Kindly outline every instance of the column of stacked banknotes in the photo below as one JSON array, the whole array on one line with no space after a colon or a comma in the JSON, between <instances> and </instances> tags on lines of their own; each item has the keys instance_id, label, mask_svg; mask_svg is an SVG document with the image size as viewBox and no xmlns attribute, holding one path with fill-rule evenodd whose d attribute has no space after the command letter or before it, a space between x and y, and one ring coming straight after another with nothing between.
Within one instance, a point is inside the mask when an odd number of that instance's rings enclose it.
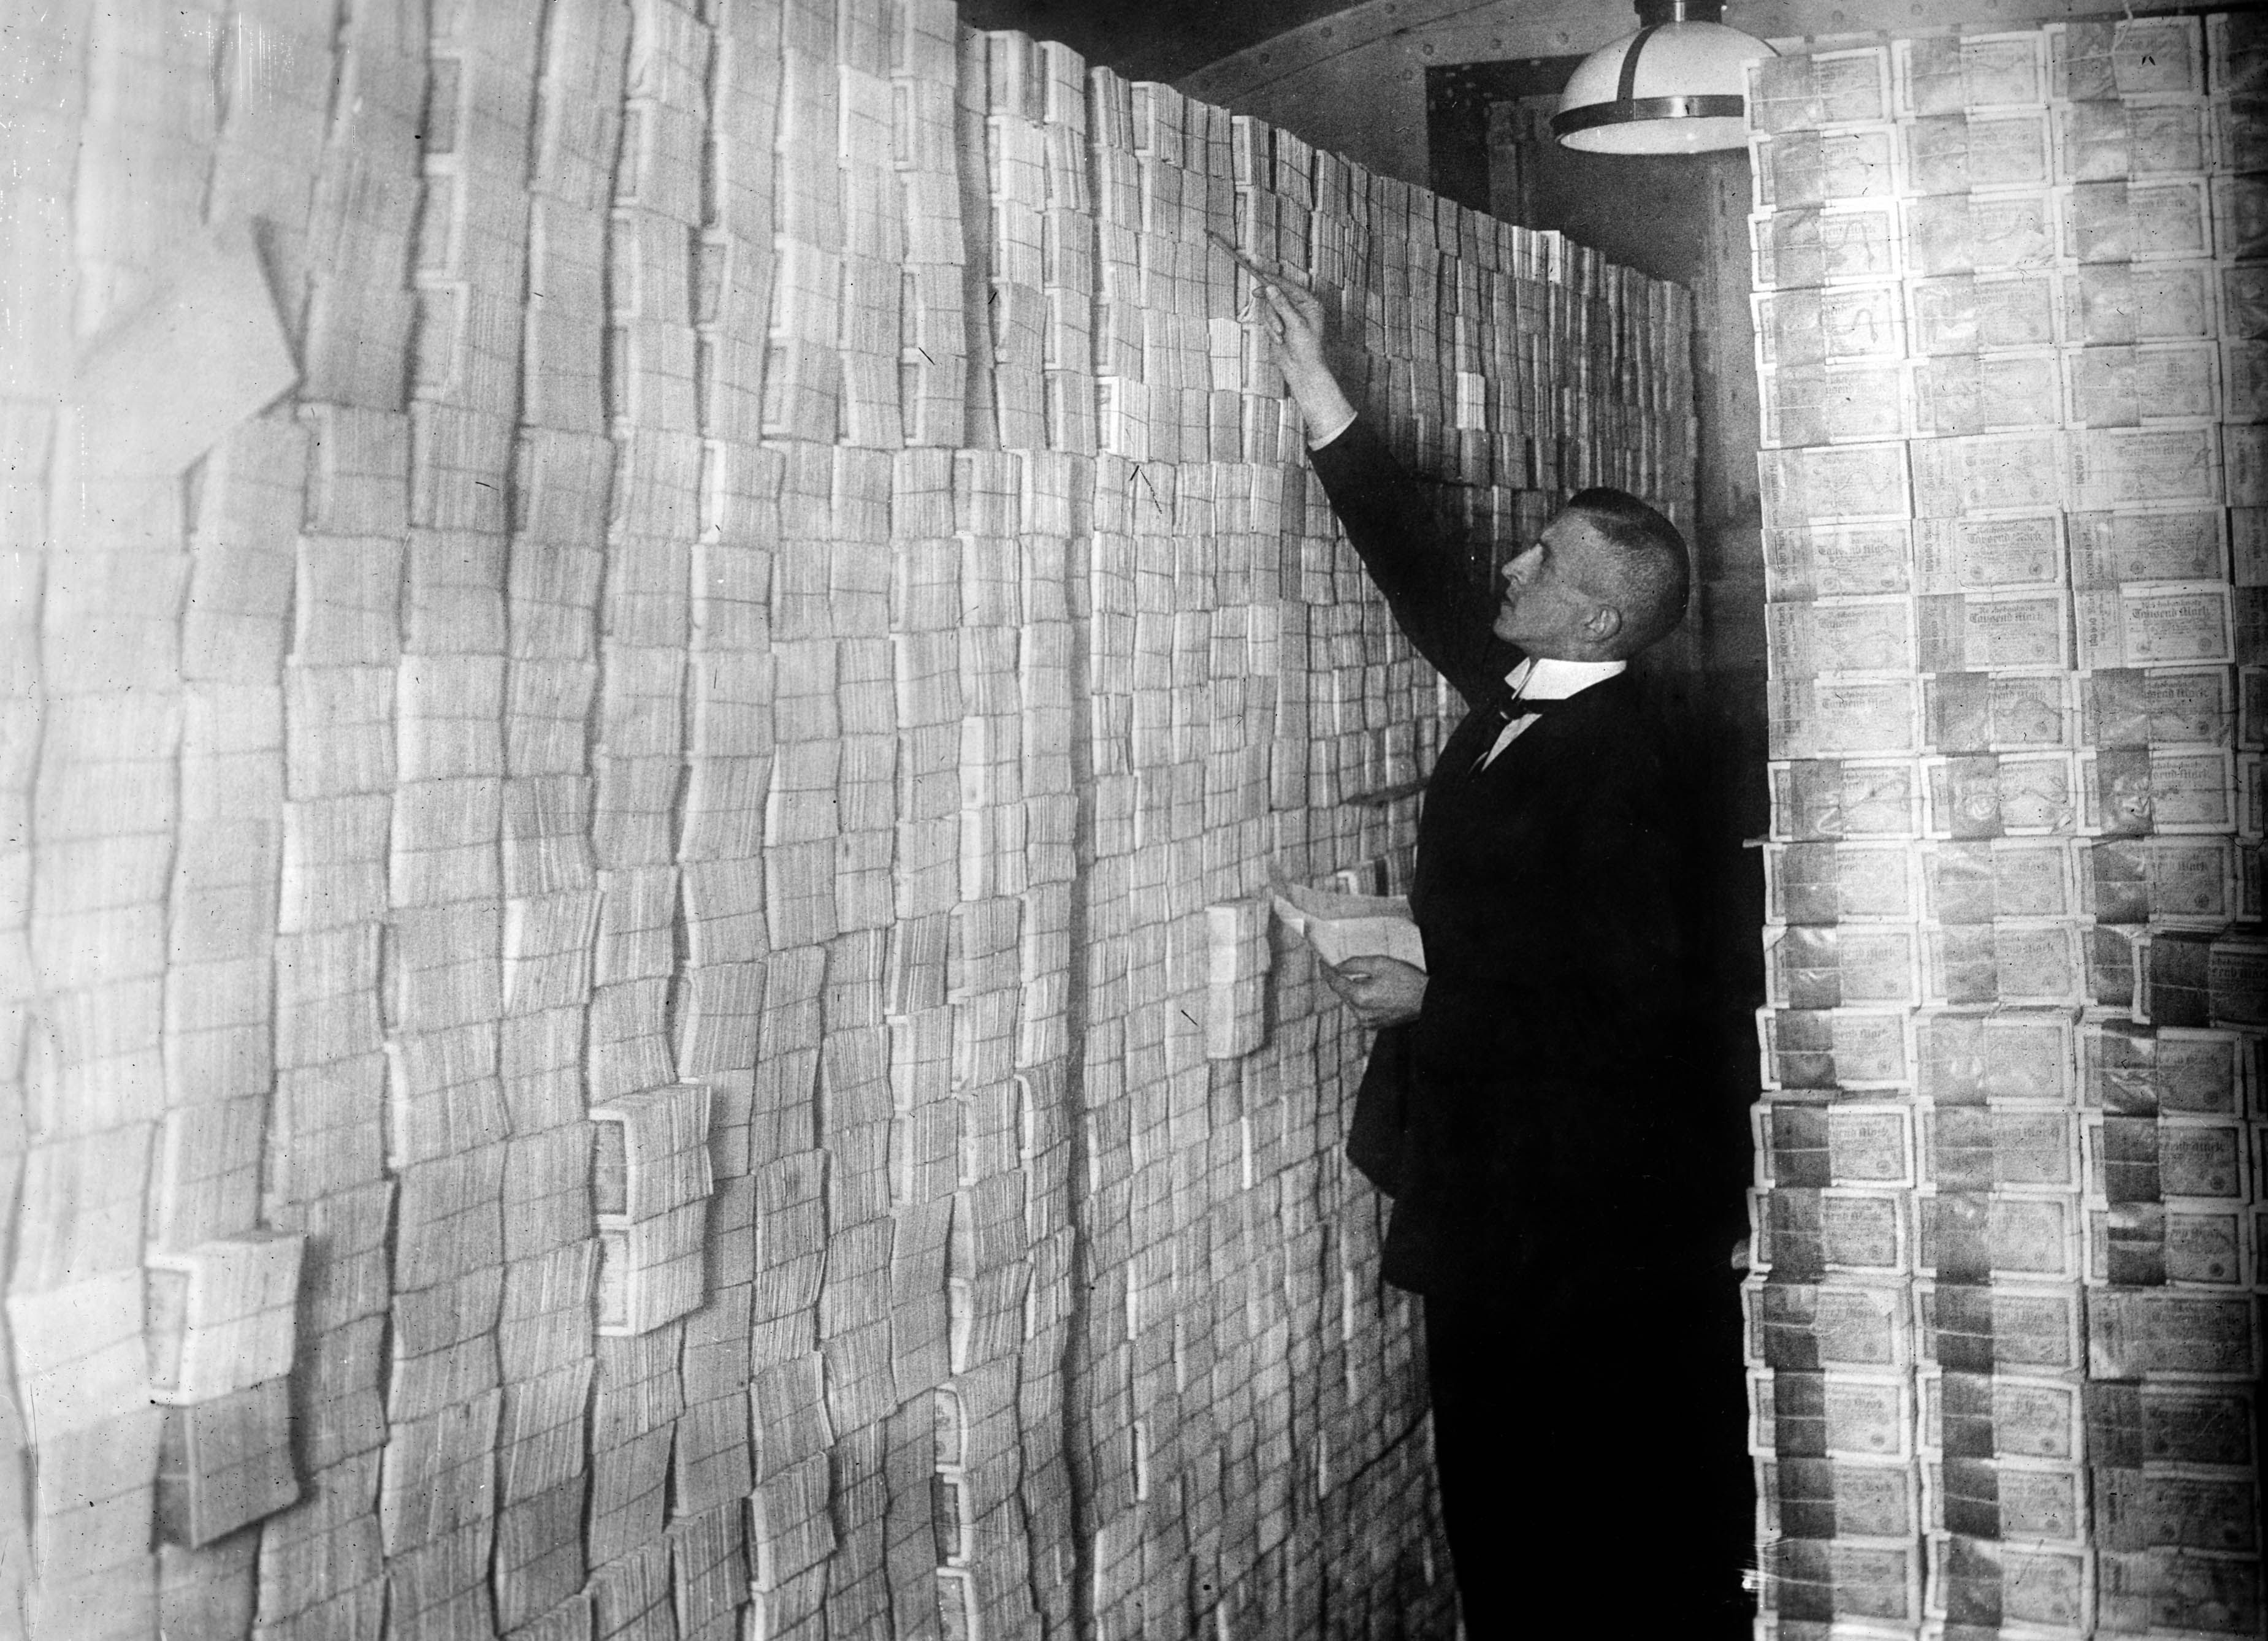
<instances>
[{"instance_id":1,"label":"column of stacked banknotes","mask_svg":"<svg viewBox=\"0 0 2268 1641\"><path fill-rule=\"evenodd\" d=\"M48 1571L38 1598L50 1613L99 1598L113 1566L132 1566L136 1623L155 1627L158 1571L148 1554L163 1453L252 1382L224 1359L188 1372L178 1329L160 1325L158 1364L144 1350L144 1191L154 1174L173 1183L147 1230L156 1268L252 1300L252 1286L182 1271L257 1222L239 1180L179 1163L203 1133L225 1131L238 1114L202 1101L194 1063L259 1042L265 992L241 976L262 966L273 926L232 887L232 855L265 841L239 825L225 794L231 666L224 621L189 638L177 617L187 583L221 553L223 519L259 512L250 485L226 480L203 507L194 542L177 499L85 468L59 534L77 547L70 569L42 575L36 557L10 556L11 684L44 689L43 714L11 689L10 786L30 798L33 748L48 748L42 816L51 854L9 872L18 995L39 978L67 1000L53 1010L55 1055L26 1065L21 1027L10 1032L9 1184L37 1221L11 1238L8 1315L16 1419L48 1432L54 1460L37 1473L16 1458L10 1483L25 1501L11 1523L7 1593L20 1601L28 1556ZM168 233L197 213L177 195L139 210L83 207L73 185L84 175L97 197L128 198L130 175L151 154L204 173L221 136L210 106L145 103L139 88L163 81L162 42L144 40L72 76L26 141L11 246L77 242L86 264L79 281L46 261L22 283L25 377L35 394L66 378L75 317L122 312L164 257ZM168 1030L165 1004L176 835L187 850L180 876L185 959L204 964L220 1008ZM45 475L51 429L44 417L10 416L10 451ZM36 482L11 493L11 515L38 522L45 496ZM273 1377L269 1348L244 1335L240 1365ZM105 687L131 691L132 714L110 712ZM247 1422L275 1430L274 1409L254 1404ZM191 1577L174 1556L165 1569L176 1585ZM256 1465L251 1491L271 1491Z\"/></svg>"},{"instance_id":2,"label":"column of stacked banknotes","mask_svg":"<svg viewBox=\"0 0 2268 1641\"><path fill-rule=\"evenodd\" d=\"M1474 537L1474 570L1574 484L1617 480L1684 509L1691 475L1683 297L1024 36L968 34L946 4L489 4L60 9L12 37L8 106L5 702L0 1159L8 1189L0 1599L33 1637L958 1636L1437 1630L1450 1601L1431 1509L1412 1310L1376 1280L1376 1204L1338 1159L1344 1103L1365 1045L1262 914L1269 872L1378 888L1405 879L1420 777L1454 705L1395 636L1301 466L1300 437L1218 233L1310 276L1383 363L1357 387ZM264 413L195 433L239 360L136 369L202 324L287 345L298 386ZM180 447L83 437L121 386Z\"/></svg>"},{"instance_id":3,"label":"column of stacked banknotes","mask_svg":"<svg viewBox=\"0 0 2268 1641\"><path fill-rule=\"evenodd\" d=\"M2262 36L2250 18L2191 17L1809 45L1758 65L1750 89L1772 747L1767 965L1749 1339L1765 1633L1780 1637L2257 1635L2262 1623L2256 1383L2260 1369L2262 1085L2260 688L2264 466Z\"/></svg>"}]
</instances>

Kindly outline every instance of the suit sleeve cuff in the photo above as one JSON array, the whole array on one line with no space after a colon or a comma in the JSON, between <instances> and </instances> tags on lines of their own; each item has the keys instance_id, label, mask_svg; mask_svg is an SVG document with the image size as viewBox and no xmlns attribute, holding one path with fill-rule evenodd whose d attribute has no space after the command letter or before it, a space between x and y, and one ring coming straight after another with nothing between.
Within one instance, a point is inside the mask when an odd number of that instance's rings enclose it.
<instances>
[{"instance_id":1,"label":"suit sleeve cuff","mask_svg":"<svg viewBox=\"0 0 2268 1641\"><path fill-rule=\"evenodd\" d=\"M1357 419L1357 412L1350 407L1329 417L1322 423L1311 426L1307 431L1306 442L1309 452L1318 451L1332 444L1346 432Z\"/></svg>"}]
</instances>

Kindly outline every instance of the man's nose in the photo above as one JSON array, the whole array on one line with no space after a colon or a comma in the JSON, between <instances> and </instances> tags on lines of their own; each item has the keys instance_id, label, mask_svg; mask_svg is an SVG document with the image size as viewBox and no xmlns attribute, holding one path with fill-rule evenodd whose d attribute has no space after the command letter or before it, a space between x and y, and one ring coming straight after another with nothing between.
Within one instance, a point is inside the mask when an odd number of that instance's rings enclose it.
<instances>
[{"instance_id":1,"label":"man's nose","mask_svg":"<svg viewBox=\"0 0 2268 1641\"><path fill-rule=\"evenodd\" d=\"M1521 583L1526 581L1533 569L1537 548L1532 547L1515 555L1503 565L1500 574L1507 583Z\"/></svg>"}]
</instances>

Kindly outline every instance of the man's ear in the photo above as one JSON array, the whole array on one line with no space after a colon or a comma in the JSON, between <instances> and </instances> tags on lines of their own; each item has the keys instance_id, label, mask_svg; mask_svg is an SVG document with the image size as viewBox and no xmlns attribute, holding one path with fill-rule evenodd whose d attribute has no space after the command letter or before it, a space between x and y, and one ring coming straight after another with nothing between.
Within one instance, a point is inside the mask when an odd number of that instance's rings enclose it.
<instances>
[{"instance_id":1,"label":"man's ear","mask_svg":"<svg viewBox=\"0 0 2268 1641\"><path fill-rule=\"evenodd\" d=\"M1603 644L1611 641L1622 629L1624 623L1623 613L1614 605L1600 604L1594 606L1583 622L1581 629L1586 638L1594 644Z\"/></svg>"}]
</instances>

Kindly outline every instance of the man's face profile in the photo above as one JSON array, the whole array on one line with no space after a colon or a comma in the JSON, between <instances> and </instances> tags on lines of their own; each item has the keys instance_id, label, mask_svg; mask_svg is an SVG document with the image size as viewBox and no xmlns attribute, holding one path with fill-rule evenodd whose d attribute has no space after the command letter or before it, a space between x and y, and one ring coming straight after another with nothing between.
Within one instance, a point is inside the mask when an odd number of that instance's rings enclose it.
<instances>
[{"instance_id":1,"label":"man's face profile","mask_svg":"<svg viewBox=\"0 0 2268 1641\"><path fill-rule=\"evenodd\" d=\"M1507 563L1502 572L1506 586L1493 628L1496 636L1534 657L1586 659L1595 654L1597 617L1606 602L1587 589L1605 583L1602 563L1609 549L1596 530L1580 513L1564 511L1551 519L1535 542Z\"/></svg>"}]
</instances>

